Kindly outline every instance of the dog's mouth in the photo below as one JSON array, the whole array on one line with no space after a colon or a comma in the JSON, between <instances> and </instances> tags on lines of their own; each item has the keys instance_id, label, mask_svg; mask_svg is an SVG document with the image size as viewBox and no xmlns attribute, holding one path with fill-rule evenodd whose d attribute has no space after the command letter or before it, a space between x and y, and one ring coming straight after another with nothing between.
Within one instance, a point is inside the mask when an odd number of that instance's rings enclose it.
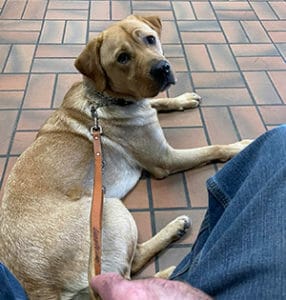
<instances>
[{"instance_id":1,"label":"dog's mouth","mask_svg":"<svg viewBox=\"0 0 286 300\"><path fill-rule=\"evenodd\" d=\"M150 73L153 79L155 80L159 87L159 91L162 92L168 89L171 85L176 83L176 81L170 65L167 61L163 60L161 60L157 62L151 67L151 69Z\"/></svg>"},{"instance_id":2,"label":"dog's mouth","mask_svg":"<svg viewBox=\"0 0 286 300\"><path fill-rule=\"evenodd\" d=\"M172 84L174 85L176 82L173 74L170 74L172 75L168 78L166 78L166 79L162 84L160 88L160 92L162 92L168 89L169 89Z\"/></svg>"}]
</instances>

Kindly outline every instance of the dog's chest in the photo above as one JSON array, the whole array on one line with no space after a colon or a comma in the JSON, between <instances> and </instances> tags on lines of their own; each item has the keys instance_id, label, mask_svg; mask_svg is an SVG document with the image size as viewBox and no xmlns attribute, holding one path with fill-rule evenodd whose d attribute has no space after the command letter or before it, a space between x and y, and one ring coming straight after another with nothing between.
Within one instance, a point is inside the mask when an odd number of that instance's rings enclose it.
<instances>
[{"instance_id":1,"label":"dog's chest","mask_svg":"<svg viewBox=\"0 0 286 300\"><path fill-rule=\"evenodd\" d=\"M129 153L121 147L115 143L109 140L104 139L102 144L103 154L103 167L102 169L103 183L105 191L105 197L112 198L117 198L121 199L135 186L139 179L141 175L142 169L138 165L132 158ZM92 162L91 168L85 181L86 188L90 191L93 187L94 166Z\"/></svg>"}]
</instances>

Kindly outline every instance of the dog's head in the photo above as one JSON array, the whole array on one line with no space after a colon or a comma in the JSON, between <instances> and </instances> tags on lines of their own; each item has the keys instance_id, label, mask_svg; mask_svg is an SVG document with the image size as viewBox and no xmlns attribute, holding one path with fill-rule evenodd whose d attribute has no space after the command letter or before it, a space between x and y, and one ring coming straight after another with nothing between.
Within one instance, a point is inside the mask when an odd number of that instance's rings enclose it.
<instances>
[{"instance_id":1,"label":"dog's head","mask_svg":"<svg viewBox=\"0 0 286 300\"><path fill-rule=\"evenodd\" d=\"M157 96L159 92L166 90L170 85L175 83L175 79L169 63L164 56L159 38L160 38L162 25L159 17L154 16L144 17L132 15L110 27L88 43L86 47L76 60L75 65L79 71L93 81L97 91L106 93L111 96L117 97L139 99Z\"/></svg>"}]
</instances>

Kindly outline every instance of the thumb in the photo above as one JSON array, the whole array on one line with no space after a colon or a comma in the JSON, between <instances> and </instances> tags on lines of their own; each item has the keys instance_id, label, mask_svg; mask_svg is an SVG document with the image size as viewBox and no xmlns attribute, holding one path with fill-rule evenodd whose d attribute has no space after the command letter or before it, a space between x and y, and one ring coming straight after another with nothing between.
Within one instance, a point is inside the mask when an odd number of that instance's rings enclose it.
<instances>
[{"instance_id":1,"label":"thumb","mask_svg":"<svg viewBox=\"0 0 286 300\"><path fill-rule=\"evenodd\" d=\"M92 290L99 295L102 299L103 300L115 300L114 287L118 283L119 283L124 280L119 274L115 273L108 273L104 274L98 275L92 278L90 283L91 285Z\"/></svg>"}]
</instances>

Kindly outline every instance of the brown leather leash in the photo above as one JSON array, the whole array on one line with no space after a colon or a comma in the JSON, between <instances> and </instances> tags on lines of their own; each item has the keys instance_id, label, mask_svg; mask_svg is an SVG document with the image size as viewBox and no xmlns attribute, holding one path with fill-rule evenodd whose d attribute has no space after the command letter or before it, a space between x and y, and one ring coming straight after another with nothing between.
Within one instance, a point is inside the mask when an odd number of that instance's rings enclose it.
<instances>
[{"instance_id":1,"label":"brown leather leash","mask_svg":"<svg viewBox=\"0 0 286 300\"><path fill-rule=\"evenodd\" d=\"M91 128L91 132L93 137L94 161L94 176L93 195L91 207L90 218L90 239L91 243L90 248L90 277L101 274L101 272L102 236L101 238L102 228L102 223L103 201L103 194L104 196L102 181L102 167L103 163L101 143L102 128L99 126L98 122L97 107L92 107L91 110L92 116L95 121L95 125Z\"/></svg>"}]
</instances>

